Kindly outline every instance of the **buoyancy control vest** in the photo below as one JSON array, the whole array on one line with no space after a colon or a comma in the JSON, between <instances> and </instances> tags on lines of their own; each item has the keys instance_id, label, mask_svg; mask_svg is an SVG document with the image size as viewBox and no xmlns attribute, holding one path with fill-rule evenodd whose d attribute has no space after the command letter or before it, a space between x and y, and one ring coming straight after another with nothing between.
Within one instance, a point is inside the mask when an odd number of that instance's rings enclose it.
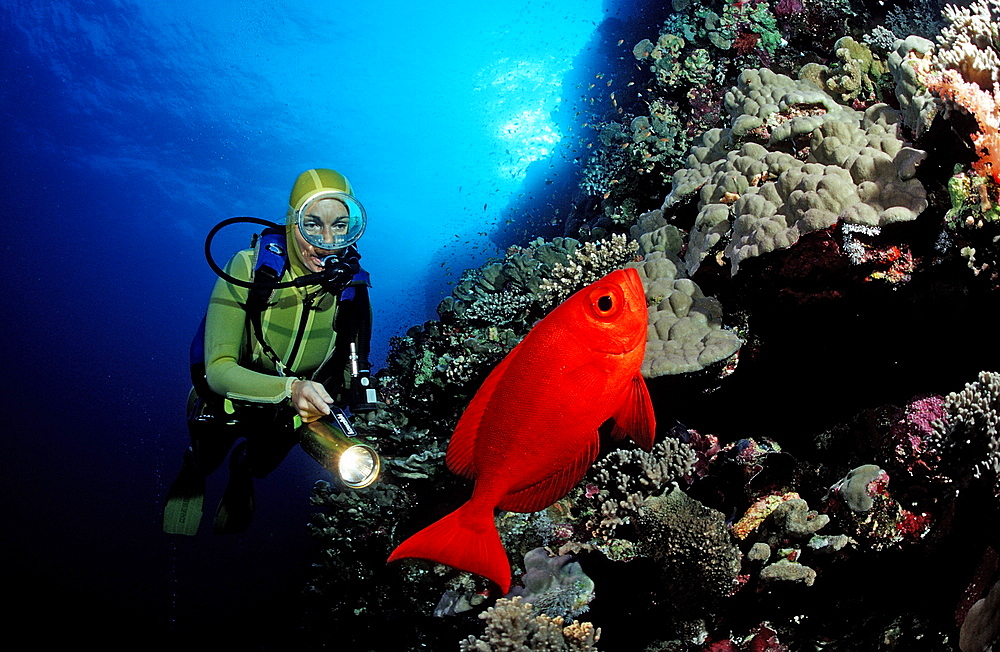
<instances>
[{"instance_id":1,"label":"buoyancy control vest","mask_svg":"<svg viewBox=\"0 0 1000 652\"><path fill-rule=\"evenodd\" d=\"M338 335L333 353L312 377L325 384L333 382L343 370L349 367L351 375L350 387L346 387L348 407L353 413L373 410L377 399L369 364L371 329L371 313L369 296L370 276L359 264L360 254L352 244L338 264L341 268L322 284L324 288L340 296L333 329ZM247 337L255 337L265 353L280 370L284 367L279 357L267 343L263 335L262 316L267 307L273 290L289 266L286 237L283 229L269 227L254 236L250 246L256 250L252 279L254 284L248 290L246 303L242 306L247 314ZM224 398L212 391L207 381L205 363L205 332L206 316L203 316L190 345L190 373L195 392L205 401L217 402ZM247 361L241 359L241 365L246 365Z\"/></svg>"}]
</instances>

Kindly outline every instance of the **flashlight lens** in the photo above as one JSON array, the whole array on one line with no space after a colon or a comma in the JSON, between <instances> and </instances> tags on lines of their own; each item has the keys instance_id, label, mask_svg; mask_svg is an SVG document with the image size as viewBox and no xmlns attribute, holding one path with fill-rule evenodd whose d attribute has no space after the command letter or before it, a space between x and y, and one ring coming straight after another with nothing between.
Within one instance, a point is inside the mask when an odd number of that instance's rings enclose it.
<instances>
[{"instance_id":1,"label":"flashlight lens","mask_svg":"<svg viewBox=\"0 0 1000 652\"><path fill-rule=\"evenodd\" d=\"M343 452L339 461L339 476L348 487L359 488L365 487L372 483L376 478L379 466L378 460L375 452L366 446L359 446L355 445Z\"/></svg>"}]
</instances>

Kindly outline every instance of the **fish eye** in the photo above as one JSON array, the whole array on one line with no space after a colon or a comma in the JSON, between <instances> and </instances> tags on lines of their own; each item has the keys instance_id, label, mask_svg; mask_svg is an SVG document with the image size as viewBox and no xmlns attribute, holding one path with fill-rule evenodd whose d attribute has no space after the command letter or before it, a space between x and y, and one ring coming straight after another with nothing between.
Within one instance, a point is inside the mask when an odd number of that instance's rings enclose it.
<instances>
[{"instance_id":1,"label":"fish eye","mask_svg":"<svg viewBox=\"0 0 1000 652\"><path fill-rule=\"evenodd\" d=\"M592 289L588 296L590 309L594 317L603 321L614 318L620 313L624 305L624 296L619 288L604 285Z\"/></svg>"}]
</instances>

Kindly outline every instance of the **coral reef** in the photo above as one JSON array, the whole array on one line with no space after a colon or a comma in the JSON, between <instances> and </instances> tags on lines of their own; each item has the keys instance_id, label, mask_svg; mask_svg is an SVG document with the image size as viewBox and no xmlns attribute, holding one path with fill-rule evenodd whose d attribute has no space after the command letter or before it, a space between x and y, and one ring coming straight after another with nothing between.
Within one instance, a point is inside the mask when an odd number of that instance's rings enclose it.
<instances>
[{"instance_id":1,"label":"coral reef","mask_svg":"<svg viewBox=\"0 0 1000 652\"><path fill-rule=\"evenodd\" d=\"M533 324L572 293L632 260L637 248L622 235L611 235L607 239L583 243L572 238L537 239L523 247L511 246L502 261L491 261L481 268L465 272L449 297L441 301L438 307L440 319L411 328L404 337L393 338L388 366L377 374L389 404L407 403L406 418L410 426L427 429L447 437L465 405L491 368L521 340Z\"/></svg>"},{"instance_id":2,"label":"coral reef","mask_svg":"<svg viewBox=\"0 0 1000 652\"><path fill-rule=\"evenodd\" d=\"M859 43L849 36L844 36L835 43L835 54L840 61L833 67L813 62L807 64L800 69L799 76L811 81L841 104L852 105L856 107L867 106L886 99L878 96L886 84L883 80L889 73L888 65L874 54L866 44Z\"/></svg>"},{"instance_id":3,"label":"coral reef","mask_svg":"<svg viewBox=\"0 0 1000 652\"><path fill-rule=\"evenodd\" d=\"M692 148L687 167L674 174L674 185L663 204L664 214L699 192L698 210L685 257L688 272L693 275L705 259L716 253L729 261L734 276L744 260L791 246L807 233L845 223L877 227L914 218L927 207L926 192L914 173L925 153L908 146L899 136L897 112L879 103L861 113L840 105L813 84L764 69L745 71L725 99L733 126L706 132L699 145Z\"/></svg>"},{"instance_id":4,"label":"coral reef","mask_svg":"<svg viewBox=\"0 0 1000 652\"><path fill-rule=\"evenodd\" d=\"M938 436L933 443L951 452L949 457L968 460L966 471L971 470L973 478L982 479L989 484L995 496L1000 498L1000 373L983 371L975 382L968 383L962 391L949 394L944 401L945 418L938 422ZM956 476L961 476L956 468Z\"/></svg>"},{"instance_id":5,"label":"coral reef","mask_svg":"<svg viewBox=\"0 0 1000 652\"><path fill-rule=\"evenodd\" d=\"M460 648L463 652L534 652L544 650L555 652L597 652L596 644L600 637L600 629L596 629L589 623L575 623L564 626L564 621L560 617L553 618L543 615L534 615L530 604L524 603L520 597L509 599L503 598L479 616L486 624L486 631L483 638L470 637L461 643Z\"/></svg>"},{"instance_id":6,"label":"coral reef","mask_svg":"<svg viewBox=\"0 0 1000 652\"><path fill-rule=\"evenodd\" d=\"M643 281L649 306L649 332L642 372L647 378L698 371L727 359L739 350L743 342L734 331L724 328L722 306L714 297L705 297L700 288L679 269L676 257L665 251L653 251L645 256L642 262L630 264L638 270ZM669 227L661 227L660 234Z\"/></svg>"},{"instance_id":7,"label":"coral reef","mask_svg":"<svg viewBox=\"0 0 1000 652\"><path fill-rule=\"evenodd\" d=\"M507 597L520 596L526 604L530 604L537 615L543 614L553 618L562 618L564 622L571 622L578 616L587 611L589 603L594 598L594 583L583 571L579 563L570 555L551 556L545 548L535 548L524 555L525 572L521 579L523 586L514 587Z\"/></svg>"},{"instance_id":8,"label":"coral reef","mask_svg":"<svg viewBox=\"0 0 1000 652\"><path fill-rule=\"evenodd\" d=\"M636 529L645 552L655 560L661 571L664 596L680 609L692 610L717 601L735 592L740 566L740 552L732 543L723 515L689 496L677 487L664 495L648 499L640 506L636 519Z\"/></svg>"},{"instance_id":9,"label":"coral reef","mask_svg":"<svg viewBox=\"0 0 1000 652\"><path fill-rule=\"evenodd\" d=\"M674 0L670 18L619 44L615 55L632 76L597 84L606 105L586 119L591 130L572 208L555 217L564 237L529 239L461 277L432 320L396 339L381 378L387 403L355 424L385 458L382 482L366 492L344 493L319 485L310 529L322 548L308 592L316 604L315 626L355 617L349 649L362 649L365 632L378 632L395 649L564 650L606 649L693 652L806 650L979 651L995 645L1000 539L1000 354L993 331L1000 304L1000 193L995 176L999 4L980 0L940 12L937 0L878 5L847 0ZM383 565L385 557L407 532L456 506L468 487L443 468L447 437L477 385L537 320L577 288L623 265L640 271L650 309L644 372L660 426L651 453L603 445L594 466L563 499L536 514L497 513L496 524L522 585L500 600L482 578L434 564Z\"/></svg>"},{"instance_id":10,"label":"coral reef","mask_svg":"<svg viewBox=\"0 0 1000 652\"><path fill-rule=\"evenodd\" d=\"M649 453L636 449L622 449L613 451L595 463L582 483L582 495L572 495L569 500L582 508L586 530L597 540L591 544L603 550L608 557L614 559L634 556L637 552L630 542L615 541L616 528L620 525L630 523L646 500L665 491L689 472L695 460L694 452L676 437L664 437Z\"/></svg>"}]
</instances>

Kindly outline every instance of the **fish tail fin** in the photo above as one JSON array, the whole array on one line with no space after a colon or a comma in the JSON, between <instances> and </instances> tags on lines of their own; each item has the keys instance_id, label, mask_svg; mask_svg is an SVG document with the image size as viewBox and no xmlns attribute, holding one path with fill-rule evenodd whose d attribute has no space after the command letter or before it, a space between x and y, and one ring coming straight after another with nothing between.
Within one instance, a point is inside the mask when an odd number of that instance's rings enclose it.
<instances>
[{"instance_id":1,"label":"fish tail fin","mask_svg":"<svg viewBox=\"0 0 1000 652\"><path fill-rule=\"evenodd\" d=\"M391 553L388 562L406 558L420 558L443 564L482 576L496 583L504 595L508 592L511 581L511 567L497 530L491 509L476 508L470 501L443 518L421 530L404 541Z\"/></svg>"}]
</instances>

